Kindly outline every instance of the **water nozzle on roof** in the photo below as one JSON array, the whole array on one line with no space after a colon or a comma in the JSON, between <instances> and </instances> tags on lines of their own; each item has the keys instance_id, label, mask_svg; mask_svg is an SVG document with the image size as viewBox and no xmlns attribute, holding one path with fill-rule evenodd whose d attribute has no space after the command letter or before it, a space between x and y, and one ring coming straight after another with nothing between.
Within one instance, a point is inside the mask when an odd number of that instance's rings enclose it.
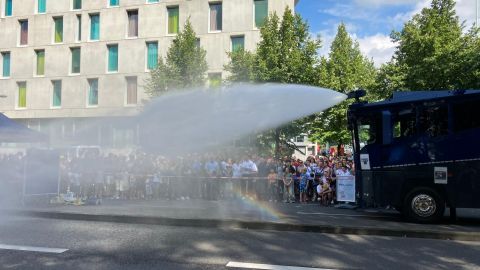
<instances>
[{"instance_id":1,"label":"water nozzle on roof","mask_svg":"<svg viewBox=\"0 0 480 270\"><path fill-rule=\"evenodd\" d=\"M354 98L357 103L359 103L361 98L365 96L366 96L366 91L362 89L358 90L356 90L351 92L347 94L347 99L351 99Z\"/></svg>"}]
</instances>

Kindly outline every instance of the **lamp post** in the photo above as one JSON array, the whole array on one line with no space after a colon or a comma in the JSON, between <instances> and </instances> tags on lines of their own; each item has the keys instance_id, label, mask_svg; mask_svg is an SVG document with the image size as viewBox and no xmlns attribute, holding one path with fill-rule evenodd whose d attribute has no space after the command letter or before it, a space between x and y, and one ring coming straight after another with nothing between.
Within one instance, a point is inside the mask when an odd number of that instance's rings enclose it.
<instances>
[{"instance_id":1,"label":"lamp post","mask_svg":"<svg viewBox=\"0 0 480 270\"><path fill-rule=\"evenodd\" d=\"M479 27L480 26L479 23L479 9L480 3L479 5L480 0L476 0L476 27Z\"/></svg>"}]
</instances>

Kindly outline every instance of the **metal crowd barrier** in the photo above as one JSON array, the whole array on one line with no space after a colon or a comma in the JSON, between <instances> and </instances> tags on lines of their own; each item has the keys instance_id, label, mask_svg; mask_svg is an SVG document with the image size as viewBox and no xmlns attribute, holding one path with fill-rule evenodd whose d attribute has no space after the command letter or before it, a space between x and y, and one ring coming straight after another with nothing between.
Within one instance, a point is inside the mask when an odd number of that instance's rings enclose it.
<instances>
[{"instance_id":1,"label":"metal crowd barrier","mask_svg":"<svg viewBox=\"0 0 480 270\"><path fill-rule=\"evenodd\" d=\"M106 172L95 175L89 174L74 174L78 179L68 179L69 183L61 185L83 196L92 195L103 197L113 197L129 199L154 198L178 199L180 198L187 199L191 198L213 200L246 197L254 197L260 199L281 199L281 195L283 188L283 182L279 178L273 185L268 183L268 177L263 177L253 176L249 177L201 176L187 175L179 176L157 176L150 174L115 173Z\"/></svg>"}]
</instances>

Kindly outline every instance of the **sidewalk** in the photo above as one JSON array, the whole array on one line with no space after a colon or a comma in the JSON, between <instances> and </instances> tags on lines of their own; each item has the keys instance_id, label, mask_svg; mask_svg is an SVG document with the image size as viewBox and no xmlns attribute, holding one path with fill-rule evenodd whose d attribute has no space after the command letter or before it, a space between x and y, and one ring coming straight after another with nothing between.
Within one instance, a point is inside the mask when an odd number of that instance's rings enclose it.
<instances>
[{"instance_id":1,"label":"sidewalk","mask_svg":"<svg viewBox=\"0 0 480 270\"><path fill-rule=\"evenodd\" d=\"M442 224L429 225L408 223L402 220L400 214L394 211L358 210L339 209L332 207L323 207L316 204L292 204L259 202L247 200L222 201L185 200L181 201L138 201L104 200L101 206L74 206L20 207L1 210L9 214L32 216L46 218L96 221L181 226L204 227L227 227L264 230L271 230L370 235L408 237L473 241L480 241L480 211L464 209L458 210L459 222L450 225L447 218Z\"/></svg>"}]
</instances>

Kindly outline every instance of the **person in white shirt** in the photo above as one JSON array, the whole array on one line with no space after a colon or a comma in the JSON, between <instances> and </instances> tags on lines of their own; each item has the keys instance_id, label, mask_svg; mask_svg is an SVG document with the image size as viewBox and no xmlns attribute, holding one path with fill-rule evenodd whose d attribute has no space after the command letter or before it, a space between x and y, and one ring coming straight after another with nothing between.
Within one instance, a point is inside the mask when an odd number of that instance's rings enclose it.
<instances>
[{"instance_id":1,"label":"person in white shirt","mask_svg":"<svg viewBox=\"0 0 480 270\"><path fill-rule=\"evenodd\" d=\"M258 174L258 169L255 163L250 158L246 157L242 163L240 165L243 177L254 177ZM254 197L256 194L255 189L254 191L252 185L254 180L250 179L246 179L248 180L243 180L242 187L242 191L244 187L245 189L245 194L253 193L252 194Z\"/></svg>"},{"instance_id":2,"label":"person in white shirt","mask_svg":"<svg viewBox=\"0 0 480 270\"><path fill-rule=\"evenodd\" d=\"M350 176L352 175L345 164L342 164L341 168L336 170L336 174L337 178L339 176Z\"/></svg>"}]
</instances>

